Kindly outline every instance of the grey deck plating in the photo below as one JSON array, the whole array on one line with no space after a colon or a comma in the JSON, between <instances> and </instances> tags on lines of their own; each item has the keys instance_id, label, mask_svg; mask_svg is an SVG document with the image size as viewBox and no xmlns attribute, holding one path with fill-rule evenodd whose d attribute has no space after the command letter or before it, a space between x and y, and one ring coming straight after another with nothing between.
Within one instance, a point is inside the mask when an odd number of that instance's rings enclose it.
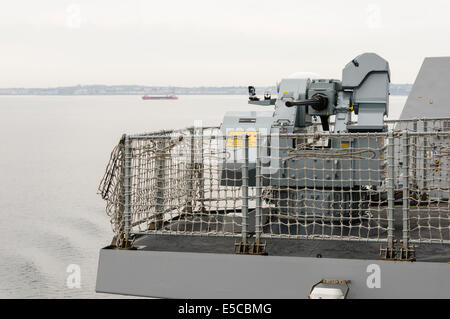
<instances>
[{"instance_id":1,"label":"grey deck plating","mask_svg":"<svg viewBox=\"0 0 450 319\"><path fill-rule=\"evenodd\" d=\"M326 241L287 239L263 239L267 244L267 252L271 256L310 257L336 258L366 260L380 260L379 249L382 244L361 242L331 241ZM158 251L181 252L228 254L234 254L234 243L240 239L227 237L204 237L182 236L169 236L153 235L151 236L144 236L136 240L135 245L145 251ZM446 245L437 245L421 244L417 249L417 261L422 262L441 262L445 263L450 262L450 248Z\"/></svg>"},{"instance_id":2,"label":"grey deck plating","mask_svg":"<svg viewBox=\"0 0 450 319\"><path fill-rule=\"evenodd\" d=\"M101 249L100 254L96 290L100 292L155 297L178 298L306 298L312 285L322 279L343 279L351 281L349 298L450 298L450 245L421 244L416 247L417 262L397 262L380 260L379 247L386 244L362 242L304 240L292 239L266 239L268 256L234 255L234 244L239 238L209 236L155 235L143 235L135 240L135 245L139 250ZM367 266L376 263L380 268L381 288L368 288L366 283L369 274ZM397 217L394 222L397 239L401 231L401 220Z\"/></svg>"},{"instance_id":3,"label":"grey deck plating","mask_svg":"<svg viewBox=\"0 0 450 319\"><path fill-rule=\"evenodd\" d=\"M149 251L145 250L124 250L102 249L100 253L96 290L98 292L172 298L307 298L311 286L323 278L332 279L350 280L350 289L349 298L450 298L450 265L446 263L400 262L373 260L360 260L274 256L259 256L223 254ZM374 264L379 268L380 288L369 288L367 282Z\"/></svg>"}]
</instances>

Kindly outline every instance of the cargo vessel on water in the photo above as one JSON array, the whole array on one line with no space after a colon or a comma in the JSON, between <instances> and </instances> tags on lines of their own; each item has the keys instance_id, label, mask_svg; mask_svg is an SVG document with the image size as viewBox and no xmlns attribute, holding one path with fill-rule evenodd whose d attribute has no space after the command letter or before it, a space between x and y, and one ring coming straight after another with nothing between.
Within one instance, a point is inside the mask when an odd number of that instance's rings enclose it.
<instances>
[{"instance_id":1,"label":"cargo vessel on water","mask_svg":"<svg viewBox=\"0 0 450 319\"><path fill-rule=\"evenodd\" d=\"M169 95L155 95L153 96L145 95L141 98L144 100L178 100L178 97L176 95L172 94L167 94Z\"/></svg>"},{"instance_id":2,"label":"cargo vessel on water","mask_svg":"<svg viewBox=\"0 0 450 319\"><path fill-rule=\"evenodd\" d=\"M399 120L388 120L390 71L388 62L374 53L365 53L352 60L343 68L342 79L285 78L277 86L277 97L257 98L253 87L249 87L249 103L268 110L226 113L220 127L199 127L123 136L113 151L99 190L113 225L114 237L110 245L100 250L96 292L171 298L450 298L450 90L450 57L425 59Z\"/></svg>"}]
</instances>

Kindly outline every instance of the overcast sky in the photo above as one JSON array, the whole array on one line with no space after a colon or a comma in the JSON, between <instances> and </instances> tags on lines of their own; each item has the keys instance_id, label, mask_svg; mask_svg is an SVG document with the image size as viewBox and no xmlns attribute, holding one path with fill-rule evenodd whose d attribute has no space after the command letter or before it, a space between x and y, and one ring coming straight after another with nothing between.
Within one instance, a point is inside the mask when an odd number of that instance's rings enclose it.
<instances>
[{"instance_id":1,"label":"overcast sky","mask_svg":"<svg viewBox=\"0 0 450 319\"><path fill-rule=\"evenodd\" d=\"M98 0L80 1L42 0L36 1L2 0L0 7L0 87L46 87L85 84L128 84L190 86L213 85L272 85L279 79L297 71L315 72L324 77L340 78L343 66L358 54L368 51L378 53L390 62L393 83L413 82L424 57L450 55L450 0L429 1L357 0L336 1L230 0L217 1L133 0Z\"/></svg>"}]
</instances>

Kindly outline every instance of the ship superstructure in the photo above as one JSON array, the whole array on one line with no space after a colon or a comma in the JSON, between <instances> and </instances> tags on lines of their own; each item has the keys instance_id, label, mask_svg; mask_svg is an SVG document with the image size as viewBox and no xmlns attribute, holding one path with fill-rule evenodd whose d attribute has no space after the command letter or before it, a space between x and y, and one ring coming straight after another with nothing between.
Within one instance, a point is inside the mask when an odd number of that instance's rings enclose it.
<instances>
[{"instance_id":1,"label":"ship superstructure","mask_svg":"<svg viewBox=\"0 0 450 319\"><path fill-rule=\"evenodd\" d=\"M450 216L449 191L450 119L431 115L388 122L390 72L388 62L376 54L365 53L352 60L344 67L341 80L333 79L288 78L279 81L277 98L266 95L261 101L251 86L249 102L267 110L227 113L220 127L197 127L138 135L124 135L114 150L100 189L114 228L115 236L110 246L101 250L96 291L104 292L175 298L298 298L317 297L323 294L337 298L450 298ZM441 93L438 100L426 97L448 109L450 94ZM415 83L431 80L425 63ZM441 73L432 72L434 82ZM408 103L403 113L408 114Z\"/></svg>"}]
</instances>

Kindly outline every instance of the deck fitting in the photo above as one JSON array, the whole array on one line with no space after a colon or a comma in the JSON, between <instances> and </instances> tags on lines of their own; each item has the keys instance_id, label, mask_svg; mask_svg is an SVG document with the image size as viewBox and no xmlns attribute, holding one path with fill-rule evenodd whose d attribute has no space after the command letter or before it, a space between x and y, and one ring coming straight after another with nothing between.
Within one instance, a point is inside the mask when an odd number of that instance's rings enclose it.
<instances>
[{"instance_id":1,"label":"deck fitting","mask_svg":"<svg viewBox=\"0 0 450 319\"><path fill-rule=\"evenodd\" d=\"M254 243L249 243L246 241L238 241L240 242L235 242L235 254L252 255L268 255L266 250L267 244L266 246L266 242L261 243L257 241L253 242Z\"/></svg>"},{"instance_id":2,"label":"deck fitting","mask_svg":"<svg viewBox=\"0 0 450 319\"><path fill-rule=\"evenodd\" d=\"M115 247L122 250L134 250L137 248L133 245L136 237L132 236L128 237L129 236L124 236L121 240L117 240L117 236L114 236L113 240L110 247Z\"/></svg>"},{"instance_id":3,"label":"deck fitting","mask_svg":"<svg viewBox=\"0 0 450 319\"><path fill-rule=\"evenodd\" d=\"M408 246L406 247L402 245L401 247L392 247L394 246L388 247L380 247L380 256L381 254L383 260L398 261L407 261L412 262L416 260L415 251L415 250L414 246Z\"/></svg>"}]
</instances>

